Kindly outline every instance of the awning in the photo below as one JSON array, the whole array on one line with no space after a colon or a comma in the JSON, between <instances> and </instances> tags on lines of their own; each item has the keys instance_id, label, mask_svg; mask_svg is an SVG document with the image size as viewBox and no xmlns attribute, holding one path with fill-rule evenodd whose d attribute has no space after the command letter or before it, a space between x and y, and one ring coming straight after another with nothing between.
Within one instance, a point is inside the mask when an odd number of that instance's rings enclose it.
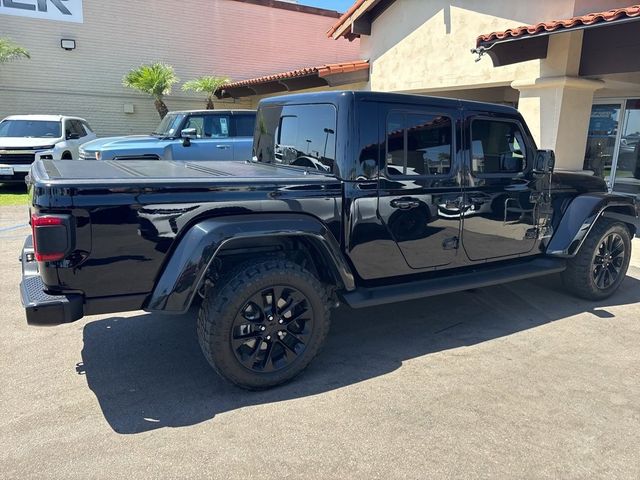
<instances>
[{"instance_id":1,"label":"awning","mask_svg":"<svg viewBox=\"0 0 640 480\"><path fill-rule=\"evenodd\" d=\"M555 34L578 30L590 30L600 27L609 27L625 23L636 22L640 20L640 5L633 5L627 7L592 13L586 15L572 17L567 19L555 20L511 28L504 31L493 32L478 36L476 43L476 48L472 49L472 53L478 54L479 58L486 53L491 57L495 66L506 65L534 59L545 58L547 54L549 36Z\"/></svg>"},{"instance_id":2,"label":"awning","mask_svg":"<svg viewBox=\"0 0 640 480\"><path fill-rule=\"evenodd\" d=\"M236 98L290 91L294 91L325 86L337 86L360 82L366 82L369 78L369 62L365 60L332 64L327 64L315 67L307 67L295 70L229 83L219 88L216 92L217 98Z\"/></svg>"}]
</instances>

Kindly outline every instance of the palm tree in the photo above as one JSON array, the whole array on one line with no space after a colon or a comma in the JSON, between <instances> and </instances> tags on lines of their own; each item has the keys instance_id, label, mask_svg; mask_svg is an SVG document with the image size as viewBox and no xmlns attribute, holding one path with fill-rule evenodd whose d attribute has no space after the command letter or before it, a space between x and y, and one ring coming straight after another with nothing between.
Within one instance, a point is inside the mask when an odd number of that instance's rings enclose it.
<instances>
[{"instance_id":1,"label":"palm tree","mask_svg":"<svg viewBox=\"0 0 640 480\"><path fill-rule=\"evenodd\" d=\"M160 62L158 62L148 65L144 65L132 70L123 77L123 85L154 97L155 106L161 119L165 117L168 112L168 109L164 101L164 97L170 94L173 85L179 81L175 74L173 67Z\"/></svg>"},{"instance_id":2,"label":"palm tree","mask_svg":"<svg viewBox=\"0 0 640 480\"><path fill-rule=\"evenodd\" d=\"M12 41L11 39L5 37L0 39L0 63L5 63L14 60L24 58L30 58L29 52Z\"/></svg>"},{"instance_id":3,"label":"palm tree","mask_svg":"<svg viewBox=\"0 0 640 480\"><path fill-rule=\"evenodd\" d=\"M230 78L210 76L202 76L192 80L188 81L183 84L182 89L184 91L188 91L203 92L207 94L206 103L206 109L214 109L214 101L213 99L216 91L222 86L230 82Z\"/></svg>"}]
</instances>

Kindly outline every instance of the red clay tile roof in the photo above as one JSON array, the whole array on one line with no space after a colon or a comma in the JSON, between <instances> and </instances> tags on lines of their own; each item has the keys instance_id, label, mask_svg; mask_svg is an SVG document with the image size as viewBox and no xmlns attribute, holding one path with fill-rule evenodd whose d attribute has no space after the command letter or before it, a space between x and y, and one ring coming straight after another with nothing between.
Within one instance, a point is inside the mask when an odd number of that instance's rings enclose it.
<instances>
[{"instance_id":1,"label":"red clay tile roof","mask_svg":"<svg viewBox=\"0 0 640 480\"><path fill-rule=\"evenodd\" d=\"M618 8L603 12L590 13L582 16L578 16L567 19L542 22L534 25L522 26L512 28L499 32L493 32L488 34L482 35L477 38L477 46L484 45L509 38L533 36L541 33L592 25L604 22L611 22L640 16L640 5L634 5L622 8Z\"/></svg>"},{"instance_id":2,"label":"red clay tile roof","mask_svg":"<svg viewBox=\"0 0 640 480\"><path fill-rule=\"evenodd\" d=\"M335 32L349 19L366 0L356 0L354 4L337 20L327 32L327 37L332 37Z\"/></svg>"},{"instance_id":3,"label":"red clay tile roof","mask_svg":"<svg viewBox=\"0 0 640 480\"><path fill-rule=\"evenodd\" d=\"M217 91L234 88L266 83L287 79L315 75L322 78L333 74L346 73L368 69L369 67L369 62L365 60L347 62L332 64L327 64L315 67L307 67L300 69L239 81L227 84L220 87Z\"/></svg>"}]
</instances>

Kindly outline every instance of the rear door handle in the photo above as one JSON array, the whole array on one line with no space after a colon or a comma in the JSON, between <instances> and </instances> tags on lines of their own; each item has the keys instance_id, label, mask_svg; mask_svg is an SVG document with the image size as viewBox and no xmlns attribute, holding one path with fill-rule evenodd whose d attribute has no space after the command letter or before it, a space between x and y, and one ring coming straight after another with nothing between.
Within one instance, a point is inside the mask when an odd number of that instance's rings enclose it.
<instances>
[{"instance_id":1,"label":"rear door handle","mask_svg":"<svg viewBox=\"0 0 640 480\"><path fill-rule=\"evenodd\" d=\"M216 148L221 149L229 149L230 147L230 145L216 145Z\"/></svg>"},{"instance_id":2,"label":"rear door handle","mask_svg":"<svg viewBox=\"0 0 640 480\"><path fill-rule=\"evenodd\" d=\"M390 204L393 208L397 208L401 210L407 210L419 207L420 205L420 201L415 199L409 199L403 198L405 199L395 199L390 202Z\"/></svg>"}]
</instances>

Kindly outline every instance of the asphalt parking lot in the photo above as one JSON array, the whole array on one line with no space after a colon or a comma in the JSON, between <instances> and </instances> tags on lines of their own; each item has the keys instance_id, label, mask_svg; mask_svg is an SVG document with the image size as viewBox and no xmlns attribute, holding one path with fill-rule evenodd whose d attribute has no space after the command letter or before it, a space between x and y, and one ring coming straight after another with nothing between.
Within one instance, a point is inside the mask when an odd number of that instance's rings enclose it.
<instances>
[{"instance_id":1,"label":"asphalt parking lot","mask_svg":"<svg viewBox=\"0 0 640 480\"><path fill-rule=\"evenodd\" d=\"M640 478L640 248L637 238L632 266L620 292L601 305L583 301L562 293L556 276L354 312L343 308L336 312L328 345L305 374L286 386L261 393L244 392L224 382L211 371L198 349L193 318L154 315L141 312L90 317L75 323L52 328L27 327L17 291L21 271L17 257L27 231L25 207L0 207L0 309L4 329L0 339L0 478L340 478L564 478Z\"/></svg>"}]
</instances>

